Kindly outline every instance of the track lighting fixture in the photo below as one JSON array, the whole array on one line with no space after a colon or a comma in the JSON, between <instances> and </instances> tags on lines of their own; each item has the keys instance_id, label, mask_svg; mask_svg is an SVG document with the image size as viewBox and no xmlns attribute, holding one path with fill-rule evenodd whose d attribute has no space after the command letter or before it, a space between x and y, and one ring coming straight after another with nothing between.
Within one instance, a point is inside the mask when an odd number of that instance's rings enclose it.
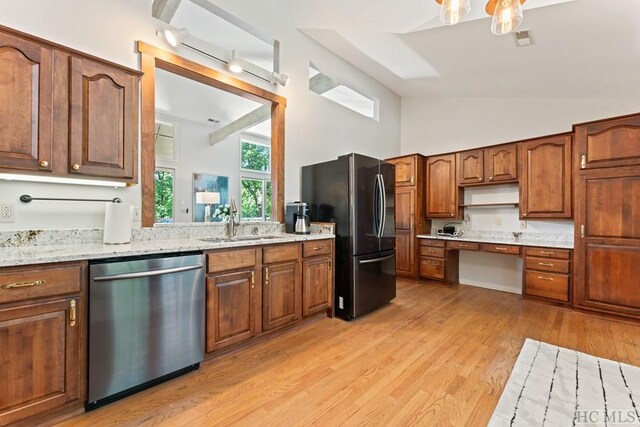
<instances>
[{"instance_id":1,"label":"track lighting fixture","mask_svg":"<svg viewBox=\"0 0 640 427\"><path fill-rule=\"evenodd\" d=\"M227 68L232 72L237 74L241 73L244 69L243 65L237 52L237 51L233 50L232 53L232 57L227 63Z\"/></svg>"},{"instance_id":2,"label":"track lighting fixture","mask_svg":"<svg viewBox=\"0 0 640 427\"><path fill-rule=\"evenodd\" d=\"M176 29L171 28L164 30L163 34L165 39L171 46L175 47L181 44L184 40L189 34L189 32L187 28Z\"/></svg>"}]
</instances>

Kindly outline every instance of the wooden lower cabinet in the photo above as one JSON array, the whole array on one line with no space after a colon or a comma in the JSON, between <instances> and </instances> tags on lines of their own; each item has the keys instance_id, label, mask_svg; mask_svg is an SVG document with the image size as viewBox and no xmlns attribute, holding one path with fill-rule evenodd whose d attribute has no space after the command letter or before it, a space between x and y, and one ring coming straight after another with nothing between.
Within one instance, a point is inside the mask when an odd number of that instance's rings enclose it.
<instances>
[{"instance_id":1,"label":"wooden lower cabinet","mask_svg":"<svg viewBox=\"0 0 640 427\"><path fill-rule=\"evenodd\" d=\"M219 274L207 278L207 352L211 352L250 338L260 331L261 299L261 286L256 286L256 271L254 267L248 270Z\"/></svg>"},{"instance_id":2,"label":"wooden lower cabinet","mask_svg":"<svg viewBox=\"0 0 640 427\"><path fill-rule=\"evenodd\" d=\"M404 230L396 229L396 274L401 276L414 277L416 268L415 264L415 233L411 230Z\"/></svg>"},{"instance_id":3,"label":"wooden lower cabinet","mask_svg":"<svg viewBox=\"0 0 640 427\"><path fill-rule=\"evenodd\" d=\"M295 322L300 319L302 314L301 291L301 278L298 261L270 265L263 267L263 329L268 330L280 327Z\"/></svg>"},{"instance_id":4,"label":"wooden lower cabinet","mask_svg":"<svg viewBox=\"0 0 640 427\"><path fill-rule=\"evenodd\" d=\"M333 297L332 262L329 257L321 257L303 261L303 282L302 286L303 292L302 306L303 316L308 316L320 312L328 310L332 305Z\"/></svg>"},{"instance_id":5,"label":"wooden lower cabinet","mask_svg":"<svg viewBox=\"0 0 640 427\"><path fill-rule=\"evenodd\" d=\"M420 238L419 243L420 247L419 252L419 277L425 279L442 282L450 285L458 282L458 274L459 256L457 251L450 251L445 249L445 241L441 240L429 239Z\"/></svg>"},{"instance_id":6,"label":"wooden lower cabinet","mask_svg":"<svg viewBox=\"0 0 640 427\"><path fill-rule=\"evenodd\" d=\"M33 266L0 269L0 292L3 302L0 306L0 425L19 423L30 425L40 424L52 417L60 417L83 406L86 394L86 323L84 295L86 263L52 264L45 267ZM73 292L77 294L53 296ZM31 299L30 294L39 295Z\"/></svg>"}]
</instances>

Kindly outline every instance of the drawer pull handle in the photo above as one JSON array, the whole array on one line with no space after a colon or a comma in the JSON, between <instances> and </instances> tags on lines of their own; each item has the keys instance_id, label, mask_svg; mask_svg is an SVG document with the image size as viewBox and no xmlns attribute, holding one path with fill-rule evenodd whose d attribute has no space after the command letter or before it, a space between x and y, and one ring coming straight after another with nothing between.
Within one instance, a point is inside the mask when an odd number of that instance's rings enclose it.
<instances>
[{"instance_id":1,"label":"drawer pull handle","mask_svg":"<svg viewBox=\"0 0 640 427\"><path fill-rule=\"evenodd\" d=\"M467 248L469 246L465 244L460 244L459 247L463 248Z\"/></svg>"},{"instance_id":2,"label":"drawer pull handle","mask_svg":"<svg viewBox=\"0 0 640 427\"><path fill-rule=\"evenodd\" d=\"M14 289L21 288L38 286L43 285L47 282L43 280L34 280L36 281L26 282L19 282L2 285L2 289Z\"/></svg>"},{"instance_id":3,"label":"drawer pull handle","mask_svg":"<svg viewBox=\"0 0 640 427\"><path fill-rule=\"evenodd\" d=\"M313 250L317 251L322 249L322 247L316 246L315 247L314 245Z\"/></svg>"},{"instance_id":4,"label":"drawer pull handle","mask_svg":"<svg viewBox=\"0 0 640 427\"><path fill-rule=\"evenodd\" d=\"M554 255L554 252L552 251L540 251L540 254L545 255Z\"/></svg>"},{"instance_id":5,"label":"drawer pull handle","mask_svg":"<svg viewBox=\"0 0 640 427\"><path fill-rule=\"evenodd\" d=\"M49 163L47 162L49 161L44 160L40 161L40 163L39 163L42 168L44 168L48 167Z\"/></svg>"},{"instance_id":6,"label":"drawer pull handle","mask_svg":"<svg viewBox=\"0 0 640 427\"><path fill-rule=\"evenodd\" d=\"M550 277L541 276L537 276L538 279L548 281L553 281L554 279Z\"/></svg>"},{"instance_id":7,"label":"drawer pull handle","mask_svg":"<svg viewBox=\"0 0 640 427\"><path fill-rule=\"evenodd\" d=\"M73 328L76 324L77 315L76 310L76 301L71 299L70 304L70 317L69 319L71 328L72 326Z\"/></svg>"},{"instance_id":8,"label":"drawer pull handle","mask_svg":"<svg viewBox=\"0 0 640 427\"><path fill-rule=\"evenodd\" d=\"M251 287L252 289L255 288L255 271L252 271L251 274Z\"/></svg>"},{"instance_id":9,"label":"drawer pull handle","mask_svg":"<svg viewBox=\"0 0 640 427\"><path fill-rule=\"evenodd\" d=\"M493 248L497 251L507 251L508 249L509 248L498 247Z\"/></svg>"},{"instance_id":10,"label":"drawer pull handle","mask_svg":"<svg viewBox=\"0 0 640 427\"><path fill-rule=\"evenodd\" d=\"M554 264L553 263L549 263L539 262L538 265L543 266L554 267Z\"/></svg>"}]
</instances>

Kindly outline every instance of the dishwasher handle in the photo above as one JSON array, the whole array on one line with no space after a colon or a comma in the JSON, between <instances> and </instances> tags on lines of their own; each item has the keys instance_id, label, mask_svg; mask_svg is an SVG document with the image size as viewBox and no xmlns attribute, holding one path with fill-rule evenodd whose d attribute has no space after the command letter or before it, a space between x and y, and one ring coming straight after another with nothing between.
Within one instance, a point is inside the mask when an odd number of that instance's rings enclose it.
<instances>
[{"instance_id":1,"label":"dishwasher handle","mask_svg":"<svg viewBox=\"0 0 640 427\"><path fill-rule=\"evenodd\" d=\"M162 275L171 274L195 270L203 269L203 265L192 265L190 266L186 266L170 268L158 270L145 271L132 273L128 273L105 276L100 276L93 278L93 282L101 282L134 279L158 276Z\"/></svg>"}]
</instances>

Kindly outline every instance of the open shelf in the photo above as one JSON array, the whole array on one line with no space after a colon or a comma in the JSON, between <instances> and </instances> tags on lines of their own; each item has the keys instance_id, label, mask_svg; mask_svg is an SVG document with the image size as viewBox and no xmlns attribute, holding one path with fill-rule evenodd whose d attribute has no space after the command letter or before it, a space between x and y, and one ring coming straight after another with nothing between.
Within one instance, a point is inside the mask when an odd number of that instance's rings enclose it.
<instances>
[{"instance_id":1,"label":"open shelf","mask_svg":"<svg viewBox=\"0 0 640 427\"><path fill-rule=\"evenodd\" d=\"M517 207L519 206L519 202L511 202L507 203L501 203L479 204L465 204L459 205L459 207L468 208L473 208L494 207Z\"/></svg>"}]
</instances>

